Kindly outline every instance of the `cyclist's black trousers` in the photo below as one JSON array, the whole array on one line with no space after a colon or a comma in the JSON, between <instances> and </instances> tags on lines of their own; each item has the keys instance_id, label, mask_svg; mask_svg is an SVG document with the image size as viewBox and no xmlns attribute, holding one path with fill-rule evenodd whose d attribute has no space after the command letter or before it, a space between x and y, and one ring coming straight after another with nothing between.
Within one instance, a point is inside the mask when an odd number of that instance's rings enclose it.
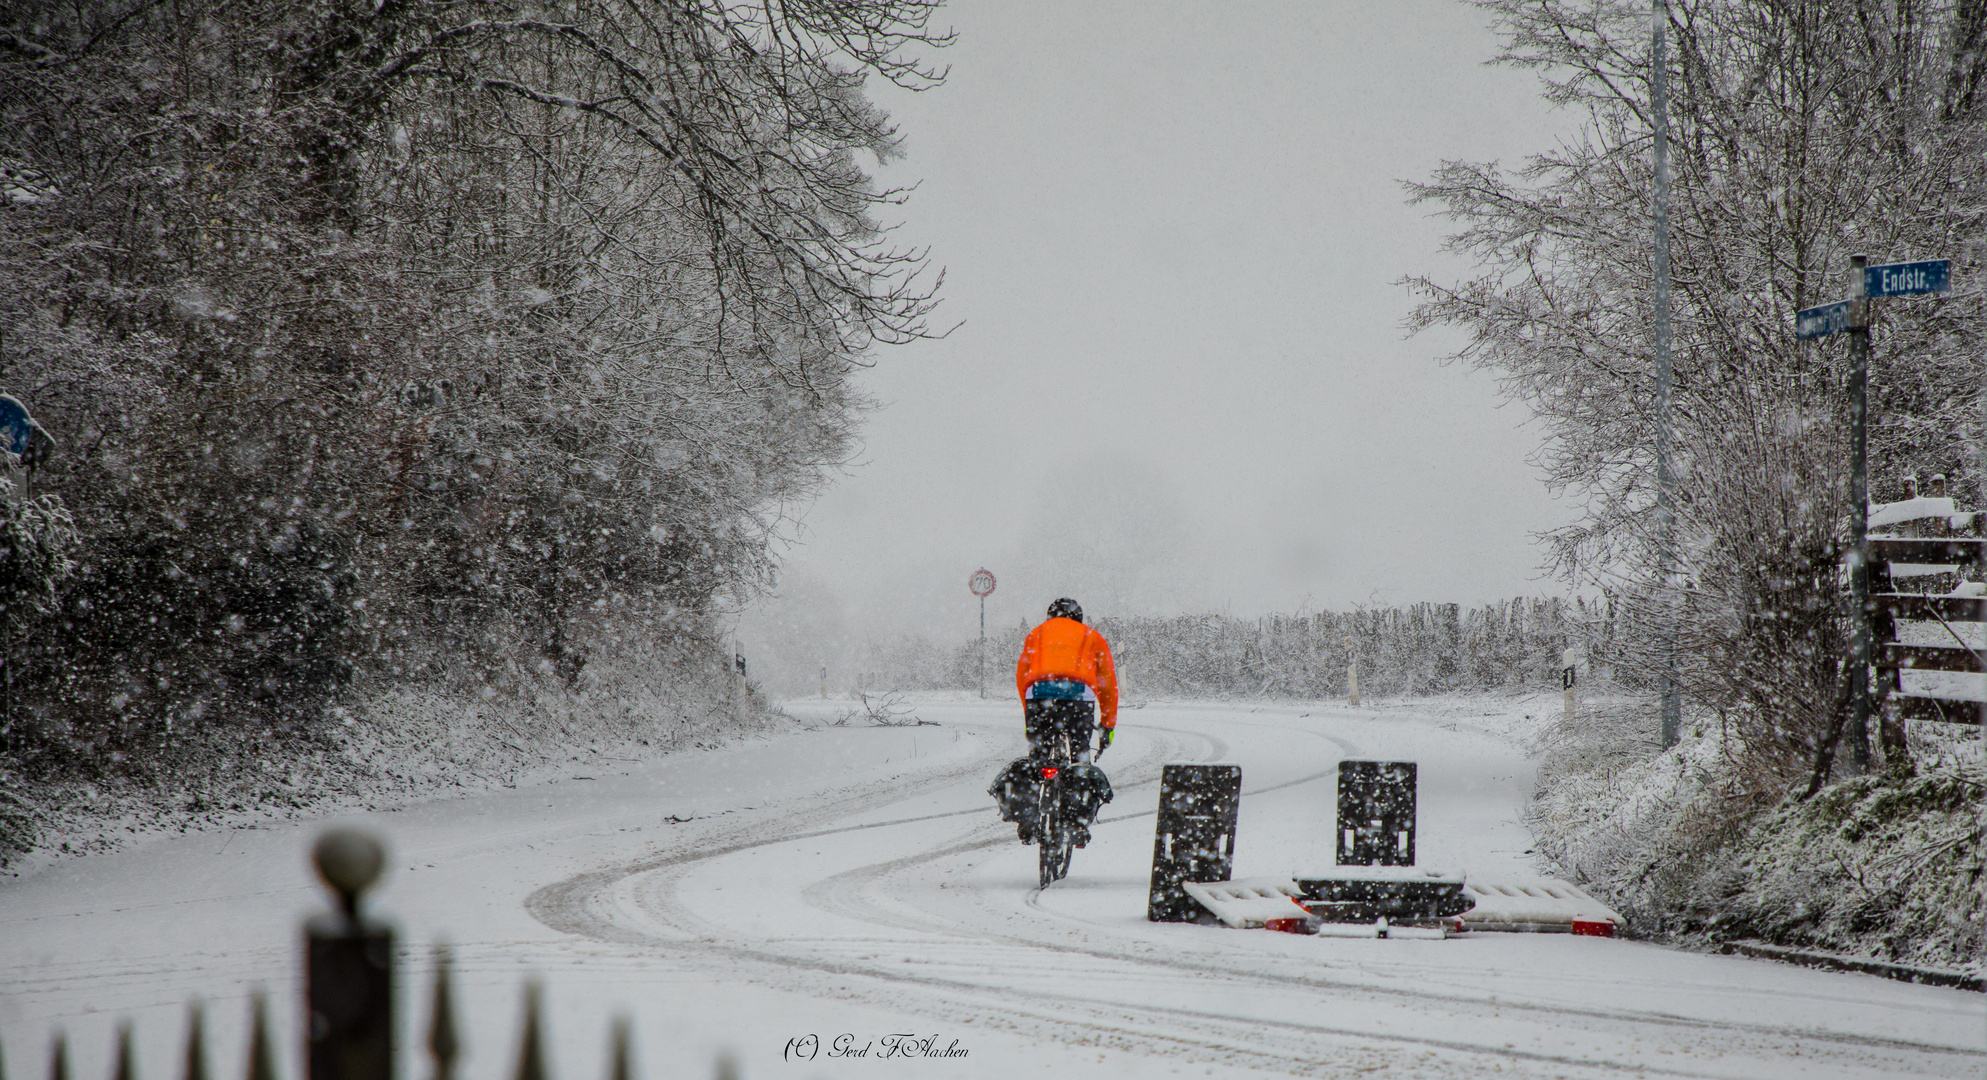
<instances>
[{"instance_id":1,"label":"cyclist's black trousers","mask_svg":"<svg viewBox=\"0 0 1987 1080\"><path fill-rule=\"evenodd\" d=\"M1068 734L1071 754L1076 755L1090 749L1094 725L1094 702L1069 699L1026 700L1024 707L1025 728L1032 758L1045 758L1049 756L1048 742L1058 729Z\"/></svg>"}]
</instances>

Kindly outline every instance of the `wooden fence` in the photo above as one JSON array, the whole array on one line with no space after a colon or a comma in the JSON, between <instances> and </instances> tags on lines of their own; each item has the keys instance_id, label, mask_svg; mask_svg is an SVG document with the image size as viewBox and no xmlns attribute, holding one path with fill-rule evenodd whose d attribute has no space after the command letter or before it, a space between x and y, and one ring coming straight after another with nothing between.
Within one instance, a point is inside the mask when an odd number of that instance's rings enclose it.
<instances>
[{"instance_id":1,"label":"wooden fence","mask_svg":"<svg viewBox=\"0 0 1987 1080\"><path fill-rule=\"evenodd\" d=\"M1956 513L1949 498L1923 498L1876 508L1870 540L1870 603L1877 678L1873 687L1885 747L1903 746L1902 720L1919 720L1978 725L1982 720L1979 700L1949 697L1905 685L1907 674L1929 672L1982 674L1987 668L1982 661L1982 633L1987 630L1987 593L1978 583L1987 541L1981 534L1981 515ZM1909 634L1920 640L1904 641L1907 629L1925 628L1931 632Z\"/></svg>"}]
</instances>

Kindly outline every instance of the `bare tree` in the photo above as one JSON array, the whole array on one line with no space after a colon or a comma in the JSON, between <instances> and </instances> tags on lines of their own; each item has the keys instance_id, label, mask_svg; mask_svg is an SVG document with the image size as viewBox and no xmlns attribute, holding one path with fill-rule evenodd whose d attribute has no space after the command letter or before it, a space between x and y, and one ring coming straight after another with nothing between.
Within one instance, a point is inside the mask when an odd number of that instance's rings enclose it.
<instances>
[{"instance_id":1,"label":"bare tree","mask_svg":"<svg viewBox=\"0 0 1987 1080\"><path fill-rule=\"evenodd\" d=\"M0 27L0 154L49 176L61 196L0 209L0 369L70 446L56 477L80 535L77 573L58 598L24 700L48 751L86 758L91 747L152 747L161 731L214 725L311 732L336 696L412 678L502 695L542 678L577 680L593 658L636 639L708 634L711 607L766 580L785 507L809 494L847 453L863 401L848 379L874 346L927 335L937 282L921 253L896 248L874 216L904 196L872 186L864 165L894 153L897 132L861 92L870 75L923 89L943 77L917 51L946 45L929 0L480 2L207 0L171 5L129 0L107 5L27 4Z\"/></svg>"},{"instance_id":2,"label":"bare tree","mask_svg":"<svg viewBox=\"0 0 1987 1080\"><path fill-rule=\"evenodd\" d=\"M1708 0L1672 3L1672 197L1680 576L1658 581L1654 531L1654 367L1650 345L1652 272L1649 218L1648 8L1632 3L1481 0L1507 42L1499 61L1540 71L1548 98L1588 117L1582 135L1512 171L1453 161L1410 192L1462 224L1449 246L1478 260L1483 272L1463 282L1412 281L1424 298L1411 325L1455 324L1472 336L1455 359L1503 374L1505 390L1541 416L1550 435L1541 457L1548 483L1585 500L1584 520L1551 535L1556 568L1572 580L1604 583L1625 595L1630 669L1653 675L1663 662L1657 640L1673 633L1685 656L1677 678L1699 707L1743 709L1752 745L1783 779L1800 775L1828 741L1841 691L1844 623L1836 570L1847 517L1845 351L1840 343L1797 344L1790 330L1794 310L1841 297L1848 254L1864 251L1880 259L1953 255L1962 274L1978 264L1983 174L1979 96L1987 4L1936 0L1759 2ZM1872 471L1878 477L1913 468L1971 474L1968 444L1979 332L1977 304L1892 305L1876 331L1882 360L1872 373Z\"/></svg>"}]
</instances>

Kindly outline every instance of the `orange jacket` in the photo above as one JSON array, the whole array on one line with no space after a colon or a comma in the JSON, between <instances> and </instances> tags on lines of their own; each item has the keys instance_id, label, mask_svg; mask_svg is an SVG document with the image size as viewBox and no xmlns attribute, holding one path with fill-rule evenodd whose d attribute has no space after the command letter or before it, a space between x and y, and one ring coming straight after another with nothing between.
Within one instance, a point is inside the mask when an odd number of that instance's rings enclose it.
<instances>
[{"instance_id":1,"label":"orange jacket","mask_svg":"<svg viewBox=\"0 0 1987 1080\"><path fill-rule=\"evenodd\" d=\"M1098 632L1073 619L1053 617L1036 627L1025 640L1016 669L1016 684L1021 697L1026 700L1029 687L1035 682L1051 679L1073 679L1088 685L1096 693L1102 727L1113 730L1116 721L1118 694L1113 661L1108 644Z\"/></svg>"}]
</instances>

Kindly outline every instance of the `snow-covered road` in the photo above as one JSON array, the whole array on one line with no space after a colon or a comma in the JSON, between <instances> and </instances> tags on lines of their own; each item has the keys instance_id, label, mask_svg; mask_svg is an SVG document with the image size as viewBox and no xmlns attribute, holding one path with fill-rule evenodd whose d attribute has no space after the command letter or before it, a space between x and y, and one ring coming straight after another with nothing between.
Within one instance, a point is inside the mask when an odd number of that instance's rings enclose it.
<instances>
[{"instance_id":1,"label":"snow-covered road","mask_svg":"<svg viewBox=\"0 0 1987 1080\"><path fill-rule=\"evenodd\" d=\"M472 1079L506 1075L521 976L536 973L548 985L559 1076L597 1076L607 1016L631 1013L646 1076L707 1075L715 1054L734 1053L746 1078L855 1076L878 1068L949 1077L1238 1075L1539 1076L1980 1076L1987 1072L1987 1000L1980 995L1614 940L1534 935L1478 935L1444 941L1351 940L1146 923L1144 908L1159 770L1164 761L1235 761L1245 769L1236 875L1288 875L1331 865L1335 763L1346 755L1419 760L1421 862L1503 877L1534 877L1519 816L1533 770L1513 735L1526 709L1556 708L1554 698L1406 702L1379 708L1158 703L1125 713L1118 742L1103 761L1119 791L1066 881L1037 892L1033 856L991 812L985 784L1022 746L1012 703L940 698L918 703L925 727L832 727L843 704L798 702L790 710L814 729L644 765L589 756L580 777L372 816L394 843L396 872L376 904L402 926L415 991L433 940L454 942L468 1018ZM0 1030L13 1076L38 1067L53 1025L75 1035L81 1077L104 1071L115 1016L133 1017L152 1074L170 1068L188 995L210 1000L222 1048L238 1044L240 1000L251 982L267 983L292 1024L297 917L319 903L303 858L315 823L200 835L61 864L0 889ZM898 1034L965 1050L965 1056L878 1059ZM406 1033L426 1023L423 995L407 992ZM818 1038L812 1060L794 1062L789 1044ZM868 1056L831 1057L840 1035Z\"/></svg>"}]
</instances>

